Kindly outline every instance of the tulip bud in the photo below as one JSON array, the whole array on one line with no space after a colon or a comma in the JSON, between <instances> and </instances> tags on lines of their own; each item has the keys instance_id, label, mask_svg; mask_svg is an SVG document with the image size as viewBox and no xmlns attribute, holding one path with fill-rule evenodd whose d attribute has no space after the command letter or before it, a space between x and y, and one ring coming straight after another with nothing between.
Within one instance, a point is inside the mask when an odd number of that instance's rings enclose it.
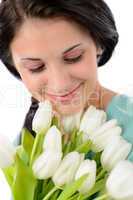
<instances>
[{"instance_id":1,"label":"tulip bud","mask_svg":"<svg viewBox=\"0 0 133 200\"><path fill-rule=\"evenodd\" d=\"M115 136L111 137L110 141L107 145L102 153L101 157L101 161L102 165L105 169L109 171L112 170L117 163L122 160L125 160L130 152L132 148L132 144L128 143L127 141L120 136Z\"/></svg>"},{"instance_id":2,"label":"tulip bud","mask_svg":"<svg viewBox=\"0 0 133 200\"><path fill-rule=\"evenodd\" d=\"M116 135L121 136L119 135L123 132L122 131L121 127L117 126L116 127L117 121L118 120L113 119L111 120L106 122L102 125L90 135L90 140L91 140L93 144L92 146L92 150L95 152L99 152L103 150L110 141L110 139L114 134L114 136Z\"/></svg>"},{"instance_id":3,"label":"tulip bud","mask_svg":"<svg viewBox=\"0 0 133 200\"><path fill-rule=\"evenodd\" d=\"M55 184L55 185L59 186L59 187L64 185L64 184L72 182L74 179L74 178L76 171L78 168L80 164L84 158L84 155L82 154L77 153L79 152L73 151L75 152L71 152L66 155L61 162L60 166L59 167L55 173L52 179Z\"/></svg>"},{"instance_id":4,"label":"tulip bud","mask_svg":"<svg viewBox=\"0 0 133 200\"><path fill-rule=\"evenodd\" d=\"M7 137L1 134L0 135L0 168L4 168L8 167L13 164L15 157L16 152L16 148L10 143Z\"/></svg>"},{"instance_id":5,"label":"tulip bud","mask_svg":"<svg viewBox=\"0 0 133 200\"><path fill-rule=\"evenodd\" d=\"M93 136L95 133L95 135L99 135L108 130L112 128L117 126L118 125L117 120L118 119L110 119L112 120L107 121L104 123L94 131L89 134Z\"/></svg>"},{"instance_id":6,"label":"tulip bud","mask_svg":"<svg viewBox=\"0 0 133 200\"><path fill-rule=\"evenodd\" d=\"M39 179L47 179L53 176L59 165L61 161L62 155L62 154L63 153L59 152L46 151L44 152L37 158L33 164L32 168L33 170L34 175Z\"/></svg>"},{"instance_id":7,"label":"tulip bud","mask_svg":"<svg viewBox=\"0 0 133 200\"><path fill-rule=\"evenodd\" d=\"M63 128L66 133L71 133L75 127L76 128L79 129L80 122L81 118L82 111L81 111L77 113L72 115L67 116L63 116L62 119L62 124Z\"/></svg>"},{"instance_id":8,"label":"tulip bud","mask_svg":"<svg viewBox=\"0 0 133 200\"><path fill-rule=\"evenodd\" d=\"M86 180L79 189L79 192L83 194L85 194L89 192L91 190L95 183L96 179L96 162L93 160L92 160L87 159L83 161L80 165L77 171L75 176L75 180L76 180L85 174L88 174L88 178Z\"/></svg>"},{"instance_id":9,"label":"tulip bud","mask_svg":"<svg viewBox=\"0 0 133 200\"><path fill-rule=\"evenodd\" d=\"M107 180L106 185L107 190L109 194L113 199L120 200L133 200L133 163L127 160L123 160L125 161L120 161L114 168L111 172Z\"/></svg>"},{"instance_id":10,"label":"tulip bud","mask_svg":"<svg viewBox=\"0 0 133 200\"><path fill-rule=\"evenodd\" d=\"M40 133L44 132L50 127L52 119L52 106L50 102L46 100L45 102L41 102L39 103L39 107L36 112L32 122L32 128L36 133Z\"/></svg>"},{"instance_id":11,"label":"tulip bud","mask_svg":"<svg viewBox=\"0 0 133 200\"><path fill-rule=\"evenodd\" d=\"M45 136L43 145L43 149L47 151L47 150L55 152L62 152L62 145L61 136L61 132L55 127L57 126L52 126L47 132Z\"/></svg>"},{"instance_id":12,"label":"tulip bud","mask_svg":"<svg viewBox=\"0 0 133 200\"><path fill-rule=\"evenodd\" d=\"M105 112L103 110L99 110L94 107L95 106L90 106L83 116L82 120L81 121L80 127L80 131L83 131L84 132L83 137L83 141L87 140L88 138L89 140L89 135L96 130L99 126L105 122L107 117Z\"/></svg>"}]
</instances>

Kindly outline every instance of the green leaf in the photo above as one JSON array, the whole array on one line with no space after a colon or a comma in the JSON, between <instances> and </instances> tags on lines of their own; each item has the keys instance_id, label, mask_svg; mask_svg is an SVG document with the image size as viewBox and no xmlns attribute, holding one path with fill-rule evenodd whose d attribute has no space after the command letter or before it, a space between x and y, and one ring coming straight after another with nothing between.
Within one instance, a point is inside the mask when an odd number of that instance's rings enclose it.
<instances>
[{"instance_id":1,"label":"green leaf","mask_svg":"<svg viewBox=\"0 0 133 200\"><path fill-rule=\"evenodd\" d=\"M107 176L107 171L106 170L102 168L101 171L100 170L96 177L96 181L97 181L104 178L105 176L106 174Z\"/></svg>"},{"instance_id":2,"label":"green leaf","mask_svg":"<svg viewBox=\"0 0 133 200\"><path fill-rule=\"evenodd\" d=\"M76 151L78 151L80 153L88 153L89 150L90 152L92 143L89 139L88 141L87 141L84 143L78 146L75 150Z\"/></svg>"},{"instance_id":3,"label":"green leaf","mask_svg":"<svg viewBox=\"0 0 133 200\"><path fill-rule=\"evenodd\" d=\"M54 187L54 183L53 183L52 179L48 179L44 180L42 189L42 193L39 195L42 197L46 196L53 187Z\"/></svg>"},{"instance_id":4,"label":"green leaf","mask_svg":"<svg viewBox=\"0 0 133 200\"><path fill-rule=\"evenodd\" d=\"M32 150L30 160L30 165L31 167L34 161L41 153L43 149L42 148L43 143L44 139L44 134L42 133L38 133L35 138Z\"/></svg>"},{"instance_id":5,"label":"green leaf","mask_svg":"<svg viewBox=\"0 0 133 200\"><path fill-rule=\"evenodd\" d=\"M88 175L89 174L86 174L84 175L77 180L67 185L66 186L60 195L57 200L66 200L74 194L81 186L86 179L87 179Z\"/></svg>"},{"instance_id":6,"label":"green leaf","mask_svg":"<svg viewBox=\"0 0 133 200\"><path fill-rule=\"evenodd\" d=\"M12 164L12 166L2 169L2 170L7 181L10 187L12 186L14 176L15 172L15 168Z\"/></svg>"},{"instance_id":7,"label":"green leaf","mask_svg":"<svg viewBox=\"0 0 133 200\"><path fill-rule=\"evenodd\" d=\"M40 198L41 191L42 193L43 180L37 180L37 182L34 194L34 200L40 200L41 199L42 200L41 196Z\"/></svg>"},{"instance_id":8,"label":"green leaf","mask_svg":"<svg viewBox=\"0 0 133 200\"><path fill-rule=\"evenodd\" d=\"M17 153L19 156L22 161L23 159L23 162L27 165L28 165L29 159L27 152L25 150L22 145L21 145L17 147Z\"/></svg>"},{"instance_id":9,"label":"green leaf","mask_svg":"<svg viewBox=\"0 0 133 200\"><path fill-rule=\"evenodd\" d=\"M46 196L44 196L43 200L47 200L52 198L50 197L53 196L53 195L58 189L55 185L49 192Z\"/></svg>"},{"instance_id":10,"label":"green leaf","mask_svg":"<svg viewBox=\"0 0 133 200\"><path fill-rule=\"evenodd\" d=\"M51 181L50 178L48 179L43 180L43 183L41 195L42 197L46 195L45 194L49 193L48 192L48 190L47 190L49 182Z\"/></svg>"},{"instance_id":11,"label":"green leaf","mask_svg":"<svg viewBox=\"0 0 133 200\"><path fill-rule=\"evenodd\" d=\"M27 152L29 159L32 151L32 150L35 138L33 136L27 128L23 128L22 131L22 145L25 150Z\"/></svg>"},{"instance_id":12,"label":"green leaf","mask_svg":"<svg viewBox=\"0 0 133 200\"><path fill-rule=\"evenodd\" d=\"M50 199L51 200L57 200L58 197L61 191L61 190L58 189L52 196Z\"/></svg>"},{"instance_id":13,"label":"green leaf","mask_svg":"<svg viewBox=\"0 0 133 200\"><path fill-rule=\"evenodd\" d=\"M55 116L53 116L52 121L52 125L55 125L59 130L60 128L60 126L58 118Z\"/></svg>"},{"instance_id":14,"label":"green leaf","mask_svg":"<svg viewBox=\"0 0 133 200\"><path fill-rule=\"evenodd\" d=\"M100 191L104 188L106 182L106 178L105 178L103 179L102 179L96 182L94 186L89 192L86 196L85 194L85 197L82 199L87 199L87 198Z\"/></svg>"},{"instance_id":15,"label":"green leaf","mask_svg":"<svg viewBox=\"0 0 133 200\"><path fill-rule=\"evenodd\" d=\"M110 198L109 194L106 193L101 196L95 198L94 200L109 200L110 199L109 196Z\"/></svg>"},{"instance_id":16,"label":"green leaf","mask_svg":"<svg viewBox=\"0 0 133 200\"><path fill-rule=\"evenodd\" d=\"M70 137L71 145L71 151L73 151L76 147L76 140L77 134L77 130L78 129L74 128Z\"/></svg>"},{"instance_id":17,"label":"green leaf","mask_svg":"<svg viewBox=\"0 0 133 200\"><path fill-rule=\"evenodd\" d=\"M77 134L77 128L74 128L72 132L70 137L73 144L74 143L76 142Z\"/></svg>"},{"instance_id":18,"label":"green leaf","mask_svg":"<svg viewBox=\"0 0 133 200\"><path fill-rule=\"evenodd\" d=\"M34 176L33 177L32 169L23 162L17 154L16 157L16 164L14 180L12 186L12 191L14 199L15 200L33 200L34 196L35 189L37 181L36 180Z\"/></svg>"},{"instance_id":19,"label":"green leaf","mask_svg":"<svg viewBox=\"0 0 133 200\"><path fill-rule=\"evenodd\" d=\"M83 194L79 194L79 195L77 199L78 200L83 200L84 196Z\"/></svg>"},{"instance_id":20,"label":"green leaf","mask_svg":"<svg viewBox=\"0 0 133 200\"><path fill-rule=\"evenodd\" d=\"M76 147L77 147L83 143L82 140L83 135L83 131L79 131L77 132L76 143Z\"/></svg>"},{"instance_id":21,"label":"green leaf","mask_svg":"<svg viewBox=\"0 0 133 200\"><path fill-rule=\"evenodd\" d=\"M71 196L68 200L79 200L79 197L80 193L79 192Z\"/></svg>"},{"instance_id":22,"label":"green leaf","mask_svg":"<svg viewBox=\"0 0 133 200\"><path fill-rule=\"evenodd\" d=\"M71 151L71 141L70 141L64 146L63 153L63 157Z\"/></svg>"},{"instance_id":23,"label":"green leaf","mask_svg":"<svg viewBox=\"0 0 133 200\"><path fill-rule=\"evenodd\" d=\"M98 169L101 165L101 156L102 152L97 152L99 153L95 153L94 157L93 155L93 160L95 160L97 164Z\"/></svg>"},{"instance_id":24,"label":"green leaf","mask_svg":"<svg viewBox=\"0 0 133 200\"><path fill-rule=\"evenodd\" d=\"M54 184L51 178L48 183L46 189L45 187L45 191L48 193L54 186Z\"/></svg>"}]
</instances>

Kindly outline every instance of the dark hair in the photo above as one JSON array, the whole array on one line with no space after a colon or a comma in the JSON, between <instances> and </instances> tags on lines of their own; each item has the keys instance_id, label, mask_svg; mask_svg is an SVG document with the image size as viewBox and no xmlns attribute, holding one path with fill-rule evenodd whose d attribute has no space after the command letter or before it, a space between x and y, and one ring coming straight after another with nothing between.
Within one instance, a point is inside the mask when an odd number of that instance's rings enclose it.
<instances>
[{"instance_id":1,"label":"dark hair","mask_svg":"<svg viewBox=\"0 0 133 200\"><path fill-rule=\"evenodd\" d=\"M44 18L60 17L64 17L72 20L76 22L84 28L89 31L90 34L94 41L102 48L103 48L103 52L98 62L98 66L102 66L109 60L118 41L118 35L114 19L111 11L107 5L103 0L7 0L3 0L0 6L0 58L10 72L14 75L19 79L22 79L14 66L10 50L10 44L14 37L17 31L23 23L26 17L35 17L43 19Z\"/></svg>"}]
</instances>

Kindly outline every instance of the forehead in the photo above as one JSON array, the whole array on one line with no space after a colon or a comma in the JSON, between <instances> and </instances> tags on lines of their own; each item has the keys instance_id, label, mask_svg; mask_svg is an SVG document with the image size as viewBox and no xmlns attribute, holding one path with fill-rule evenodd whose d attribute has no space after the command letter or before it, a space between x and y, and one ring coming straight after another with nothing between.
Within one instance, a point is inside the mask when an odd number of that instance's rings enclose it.
<instances>
[{"instance_id":1,"label":"forehead","mask_svg":"<svg viewBox=\"0 0 133 200\"><path fill-rule=\"evenodd\" d=\"M88 32L84 30L77 24L75 22L71 22L67 20L59 18L51 19L42 19L33 18L29 19L26 19L22 26L20 28L13 40L11 44L11 51L23 53L23 52L27 54L30 53L34 53L33 54L39 50L39 53L45 51L45 53L49 51L52 53L53 50L57 52L58 54L58 50L63 51L68 47L74 45L77 43L85 42L89 40L91 43L91 39Z\"/></svg>"}]
</instances>

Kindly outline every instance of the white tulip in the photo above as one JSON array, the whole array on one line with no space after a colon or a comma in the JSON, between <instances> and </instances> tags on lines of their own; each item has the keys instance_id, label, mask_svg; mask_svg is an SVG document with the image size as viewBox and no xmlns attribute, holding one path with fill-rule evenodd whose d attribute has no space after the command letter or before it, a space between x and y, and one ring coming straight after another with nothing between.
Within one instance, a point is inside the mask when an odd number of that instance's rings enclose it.
<instances>
[{"instance_id":1,"label":"white tulip","mask_svg":"<svg viewBox=\"0 0 133 200\"><path fill-rule=\"evenodd\" d=\"M61 137L62 139L61 133L57 128L56 126L52 126L47 132L44 138L43 147L43 149L47 151L47 150L52 151L58 152L62 152L62 142Z\"/></svg>"},{"instance_id":2,"label":"white tulip","mask_svg":"<svg viewBox=\"0 0 133 200\"><path fill-rule=\"evenodd\" d=\"M75 176L75 180L76 180L85 174L88 174L88 177L79 189L79 192L83 194L87 193L91 190L95 183L96 179L96 162L93 160L92 160L87 159L83 161L80 165L77 171Z\"/></svg>"},{"instance_id":3,"label":"white tulip","mask_svg":"<svg viewBox=\"0 0 133 200\"><path fill-rule=\"evenodd\" d=\"M112 136L109 143L108 144L105 148L103 152L102 151L101 159L101 163L104 168L109 171L112 170L117 163L122 160L125 160L130 152L132 148L132 144L131 144L124 139L123 140L122 136Z\"/></svg>"},{"instance_id":4,"label":"white tulip","mask_svg":"<svg viewBox=\"0 0 133 200\"><path fill-rule=\"evenodd\" d=\"M82 111L81 111L77 113L72 115L64 116L62 118L62 123L61 121L64 131L67 133L71 133L75 127L76 128L79 129L80 122L82 113Z\"/></svg>"},{"instance_id":5,"label":"white tulip","mask_svg":"<svg viewBox=\"0 0 133 200\"><path fill-rule=\"evenodd\" d=\"M104 123L94 131L89 134L93 136L95 133L95 135L99 135L108 130L109 129L110 129L117 126L118 124L117 119L110 119L112 120L107 121Z\"/></svg>"},{"instance_id":6,"label":"white tulip","mask_svg":"<svg viewBox=\"0 0 133 200\"><path fill-rule=\"evenodd\" d=\"M81 120L80 127L80 131L83 131L86 135L87 131L87 127L88 119L90 119L90 118L96 111L96 107L95 107L91 105L89 107L85 112Z\"/></svg>"},{"instance_id":7,"label":"white tulip","mask_svg":"<svg viewBox=\"0 0 133 200\"><path fill-rule=\"evenodd\" d=\"M62 155L62 153L60 152L46 151L42 153L34 162L32 167L33 171L34 174L36 178L41 179L46 179L52 177L57 169L61 161Z\"/></svg>"},{"instance_id":8,"label":"white tulip","mask_svg":"<svg viewBox=\"0 0 133 200\"><path fill-rule=\"evenodd\" d=\"M51 103L47 100L43 101L45 102L41 102L40 101L39 106L36 112L32 122L32 128L36 133L40 133L44 132L50 127L52 119L52 115L53 115L52 111L52 107Z\"/></svg>"},{"instance_id":9,"label":"white tulip","mask_svg":"<svg viewBox=\"0 0 133 200\"><path fill-rule=\"evenodd\" d=\"M127 160L123 160L125 161L120 161L111 172L108 178L106 183L106 187L108 192L111 197L117 200L133 200L133 163Z\"/></svg>"},{"instance_id":10,"label":"white tulip","mask_svg":"<svg viewBox=\"0 0 133 200\"><path fill-rule=\"evenodd\" d=\"M117 135L121 136L119 135L123 132L122 131L121 127L117 126L116 127L117 121L118 120L113 119L111 120L106 122L102 125L90 135L90 138L93 144L92 146L92 150L95 152L99 152L103 150L110 141L110 139L114 134L114 136Z\"/></svg>"},{"instance_id":11,"label":"white tulip","mask_svg":"<svg viewBox=\"0 0 133 200\"><path fill-rule=\"evenodd\" d=\"M84 132L83 137L83 141L87 140L88 139L89 139L90 134L106 121L107 116L105 112L103 110L99 110L94 107L95 106L90 106L87 110L83 116L83 117L81 121L80 127L80 131L83 131Z\"/></svg>"},{"instance_id":12,"label":"white tulip","mask_svg":"<svg viewBox=\"0 0 133 200\"><path fill-rule=\"evenodd\" d=\"M14 163L16 151L16 148L10 143L8 138L4 135L0 134L0 168L4 168L8 167Z\"/></svg>"},{"instance_id":13,"label":"white tulip","mask_svg":"<svg viewBox=\"0 0 133 200\"><path fill-rule=\"evenodd\" d=\"M74 179L75 174L80 164L83 160L84 158L84 154L79 154L78 152L74 151L75 152L71 152L66 155L61 162L60 166L59 167L56 171L53 177L52 178L53 181L55 185L59 186L63 186L65 184L72 182Z\"/></svg>"}]
</instances>

